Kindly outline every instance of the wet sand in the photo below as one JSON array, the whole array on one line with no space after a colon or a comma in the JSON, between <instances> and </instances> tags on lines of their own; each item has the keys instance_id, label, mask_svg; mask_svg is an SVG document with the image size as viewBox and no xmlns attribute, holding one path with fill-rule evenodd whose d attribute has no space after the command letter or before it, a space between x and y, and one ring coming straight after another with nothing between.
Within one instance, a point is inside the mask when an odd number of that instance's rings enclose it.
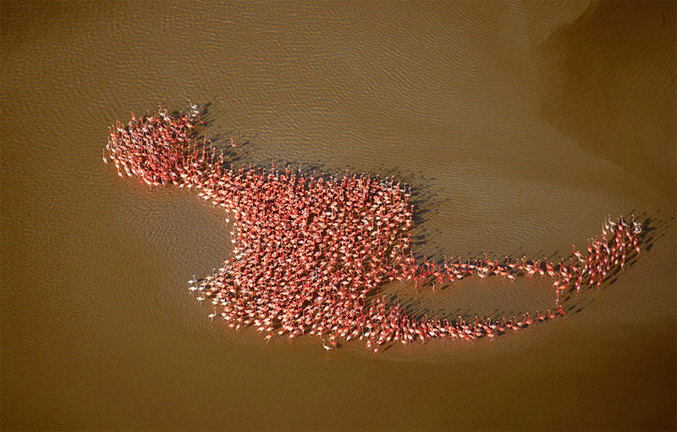
<instances>
[{"instance_id":1,"label":"wet sand","mask_svg":"<svg viewBox=\"0 0 677 432\"><path fill-rule=\"evenodd\" d=\"M448 429L667 430L676 426L675 167L675 5L671 3L434 3L244 4L3 2L0 6L2 43L1 145L2 295L2 428L10 430L147 429ZM211 311L191 298L185 281L218 266L230 248L223 213L201 202L194 194L169 188L157 192L117 175L100 161L108 125L136 110L185 107L185 98L209 104L209 135L223 145L230 136L241 143L240 161L266 165L276 162L339 173L345 171L393 174L413 185L420 206L415 251L428 257L490 255L558 258L600 231L604 216L634 213L652 229L648 248L615 282L571 300L568 318L477 344L441 342L394 347L375 357L354 344L326 354L315 338L265 343L252 331L235 332L205 317ZM471 279L433 294L417 295L400 285L387 291L439 313L508 312L551 304L547 283Z\"/></svg>"}]
</instances>

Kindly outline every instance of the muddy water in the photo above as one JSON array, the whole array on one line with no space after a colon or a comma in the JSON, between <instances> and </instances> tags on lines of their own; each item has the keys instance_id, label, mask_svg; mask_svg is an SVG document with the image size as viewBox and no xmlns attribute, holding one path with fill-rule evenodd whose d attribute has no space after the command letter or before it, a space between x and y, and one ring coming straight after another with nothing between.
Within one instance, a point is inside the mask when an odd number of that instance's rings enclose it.
<instances>
[{"instance_id":1,"label":"muddy water","mask_svg":"<svg viewBox=\"0 0 677 432\"><path fill-rule=\"evenodd\" d=\"M675 3L359 3L63 3L1 2L2 45L1 182L2 229L2 426L6 429L596 429L673 429L676 425L675 220ZM353 344L327 354L313 338L264 344L252 331L235 332L205 318L211 310L190 298L185 281L218 265L228 252L228 228L220 212L174 188L154 192L131 180L122 179L100 161L108 124L161 104L171 109L184 107L186 97L209 106L207 134L223 145L231 137L240 145L238 161L268 165L274 162L337 173L346 171L394 174L413 186L418 203L417 252L429 256L567 256L572 246L599 232L604 216L635 212L652 229L647 251L610 285L568 300L569 318L476 344L444 342L394 347L375 358ZM435 293L417 294L402 285L387 290L423 310L452 314L507 313L551 303L549 284L532 280L514 282L468 280Z\"/></svg>"}]
</instances>

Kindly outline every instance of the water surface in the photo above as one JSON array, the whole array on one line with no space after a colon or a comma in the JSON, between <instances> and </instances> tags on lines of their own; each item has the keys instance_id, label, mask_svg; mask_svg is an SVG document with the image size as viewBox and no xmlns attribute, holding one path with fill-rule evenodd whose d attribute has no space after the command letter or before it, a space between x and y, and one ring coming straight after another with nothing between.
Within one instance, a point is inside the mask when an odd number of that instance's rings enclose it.
<instances>
[{"instance_id":1,"label":"water surface","mask_svg":"<svg viewBox=\"0 0 677 432\"><path fill-rule=\"evenodd\" d=\"M676 396L675 247L675 3L526 3L416 2L290 3L1 2L1 177L2 259L2 425L6 430L291 429L674 429ZM571 247L600 232L603 217L634 212L653 229L650 248L613 283L571 301L570 317L491 341L398 346L374 357L354 343L328 354L314 338L266 343L252 331L235 332L205 317L212 310L191 298L185 281L219 265L230 248L224 215L188 192L169 188L154 192L132 179L122 179L100 160L109 124L161 104L171 109L184 108L186 98L210 106L207 134L223 145L231 137L240 143L239 161L268 165L274 162L337 173L346 171L392 174L412 185L420 207L416 252L429 256L568 256ZM529 279L513 283L471 279L431 295L414 295L405 287L390 287L416 305L448 313L504 312L551 303L550 284Z\"/></svg>"}]
</instances>

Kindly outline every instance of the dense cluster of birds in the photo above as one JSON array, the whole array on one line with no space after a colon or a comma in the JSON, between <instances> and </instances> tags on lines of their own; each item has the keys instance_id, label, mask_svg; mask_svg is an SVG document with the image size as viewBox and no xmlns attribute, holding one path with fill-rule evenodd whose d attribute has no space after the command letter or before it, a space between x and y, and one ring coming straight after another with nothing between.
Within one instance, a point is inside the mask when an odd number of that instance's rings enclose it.
<instances>
[{"instance_id":1,"label":"dense cluster of birds","mask_svg":"<svg viewBox=\"0 0 677 432\"><path fill-rule=\"evenodd\" d=\"M634 220L605 220L601 236L588 240L587 251L573 250L571 257L558 263L544 261L479 259L471 260L452 259L441 263L415 260L410 247L413 210L406 186L390 178L346 174L339 177L301 173L296 171L227 165L223 152L216 151L207 140L198 142L195 130L202 123L196 104L188 112L170 115L163 109L137 117L133 113L128 124L117 123L111 127L102 160L114 163L120 176L137 177L151 188L172 184L180 188L195 189L200 197L227 211L234 248L222 266L203 278L189 281L191 291L197 292L199 301L211 301L215 309L210 318L223 318L232 327L253 326L268 339L285 335L290 339L307 333L321 337L324 348L331 351L341 342L356 339L365 341L367 348L377 352L381 346L395 342L407 343L443 337L473 340L486 336L492 338L509 330L516 330L566 314L560 303L560 294L587 286L598 286L613 272L624 267L631 254L639 252L640 224ZM484 278L496 275L512 280L520 276L539 276L552 279L556 303L551 310L500 320L477 317L472 321L417 317L398 304L388 304L377 288L388 281L412 281L415 288L441 286L472 275Z\"/></svg>"}]
</instances>

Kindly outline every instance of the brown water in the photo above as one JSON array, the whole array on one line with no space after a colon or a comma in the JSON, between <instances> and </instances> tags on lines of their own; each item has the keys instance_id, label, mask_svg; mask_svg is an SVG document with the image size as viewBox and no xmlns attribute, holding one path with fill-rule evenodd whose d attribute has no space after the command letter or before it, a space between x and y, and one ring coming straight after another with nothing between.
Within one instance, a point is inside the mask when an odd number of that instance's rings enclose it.
<instances>
[{"instance_id":1,"label":"brown water","mask_svg":"<svg viewBox=\"0 0 677 432\"><path fill-rule=\"evenodd\" d=\"M2 247L1 381L3 429L203 430L208 429L437 429L675 429L676 423L675 83L675 3L661 3L327 3L1 2L1 189ZM478 344L441 342L393 348L375 357L353 344L327 354L313 338L265 343L250 330L237 333L205 318L211 309L191 299L185 280L204 274L224 260L229 247L224 214L200 202L194 194L170 188L154 192L131 180L120 178L100 161L109 123L161 104L171 109L185 107L185 98L209 104L209 136L242 142L241 161L268 164L275 161L327 170L394 174L414 186L420 209L417 252L428 255L563 256L600 230L603 217L634 212L652 228L650 248L612 284L570 300L568 318ZM549 284L532 280L509 283L471 279L432 295L414 296L401 286L389 290L421 307L446 313L506 313L551 302Z\"/></svg>"}]
</instances>

